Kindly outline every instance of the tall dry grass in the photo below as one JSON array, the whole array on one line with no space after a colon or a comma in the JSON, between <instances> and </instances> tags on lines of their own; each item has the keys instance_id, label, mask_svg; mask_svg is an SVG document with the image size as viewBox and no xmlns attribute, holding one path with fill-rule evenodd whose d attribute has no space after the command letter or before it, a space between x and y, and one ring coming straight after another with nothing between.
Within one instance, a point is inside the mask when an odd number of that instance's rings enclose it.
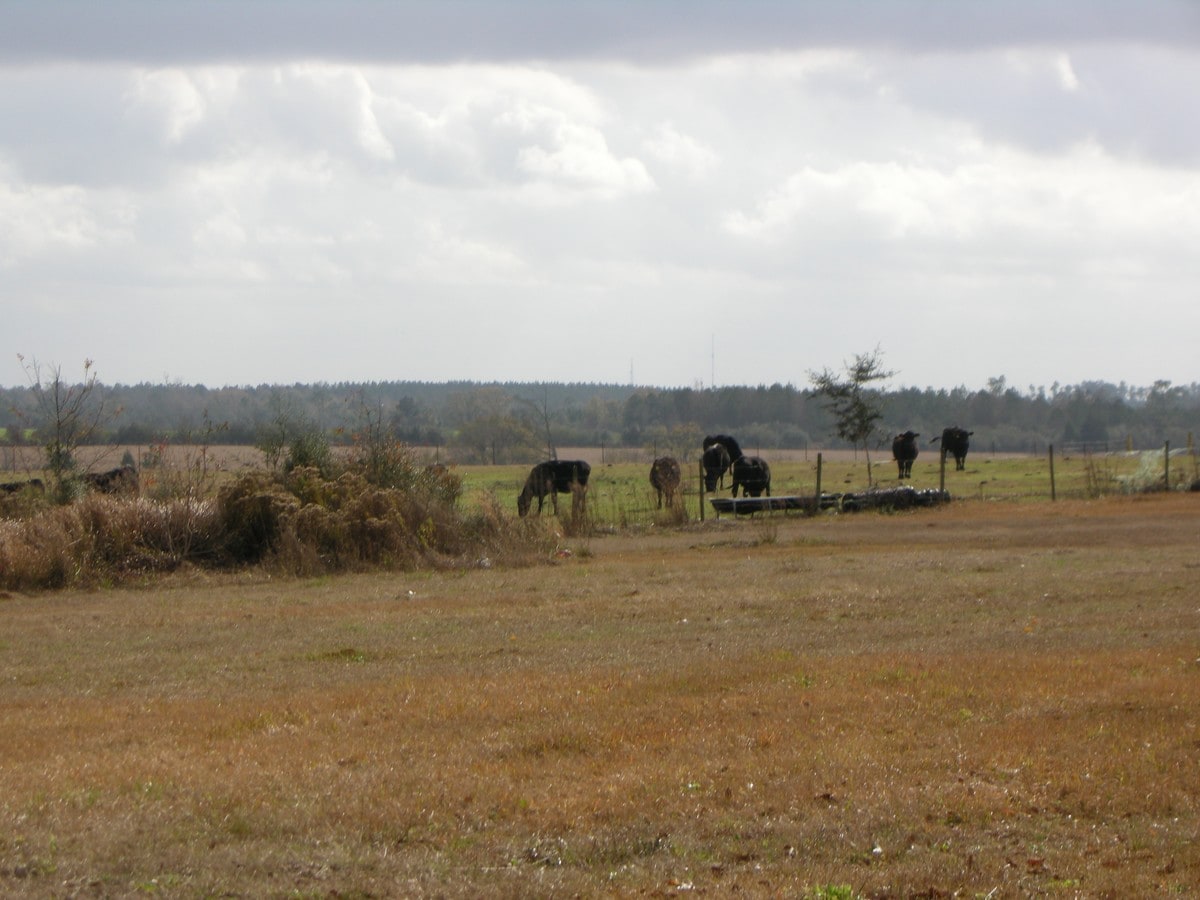
<instances>
[{"instance_id":1,"label":"tall dry grass","mask_svg":"<svg viewBox=\"0 0 1200 900\"><path fill-rule=\"evenodd\" d=\"M16 518L0 518L0 588L30 590L124 582L187 566L222 568L254 566L271 573L304 576L369 568L403 569L425 566L473 566L499 560L518 565L548 556L556 538L551 521L523 523L502 512L499 503L486 497L466 510L458 502L462 482L455 472L414 466L407 468L394 486L371 483L361 471L349 470L329 479L313 469L296 468L284 475L248 471L207 492L188 479L179 493L165 493L162 480L149 497L121 497L92 493L64 506L20 497L9 502L24 504ZM566 524L577 531L587 526L579 516Z\"/></svg>"}]
</instances>

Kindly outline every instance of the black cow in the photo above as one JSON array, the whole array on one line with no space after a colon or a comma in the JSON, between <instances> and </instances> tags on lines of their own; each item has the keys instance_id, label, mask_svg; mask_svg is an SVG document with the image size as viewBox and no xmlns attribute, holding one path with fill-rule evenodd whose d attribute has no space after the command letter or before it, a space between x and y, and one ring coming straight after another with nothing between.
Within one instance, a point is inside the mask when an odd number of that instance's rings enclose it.
<instances>
[{"instance_id":1,"label":"black cow","mask_svg":"<svg viewBox=\"0 0 1200 900\"><path fill-rule=\"evenodd\" d=\"M707 448L713 445L719 445L725 448L728 454L731 463L735 460L743 455L741 448L737 441L732 436L721 434L705 436L703 443L703 447Z\"/></svg>"},{"instance_id":2,"label":"black cow","mask_svg":"<svg viewBox=\"0 0 1200 900\"><path fill-rule=\"evenodd\" d=\"M732 436L721 434L706 436L703 441L706 490L713 491L724 484L723 477L725 472L730 470L734 462L743 456L740 446Z\"/></svg>"},{"instance_id":3,"label":"black cow","mask_svg":"<svg viewBox=\"0 0 1200 900\"><path fill-rule=\"evenodd\" d=\"M41 479L35 478L30 480L24 481L10 482L0 483L0 493L11 494L15 494L27 489L37 493L44 493L44 484Z\"/></svg>"},{"instance_id":4,"label":"black cow","mask_svg":"<svg viewBox=\"0 0 1200 900\"><path fill-rule=\"evenodd\" d=\"M681 479L681 468L677 458L665 456L654 459L650 470L649 479L657 494L657 504L659 509L663 508L664 495L668 507L673 507Z\"/></svg>"},{"instance_id":5,"label":"black cow","mask_svg":"<svg viewBox=\"0 0 1200 900\"><path fill-rule=\"evenodd\" d=\"M730 467L732 461L726 447L720 443L710 443L710 438L706 438L702 456L702 462L704 471L705 489L710 492L717 490L719 482L723 487L723 478L725 473Z\"/></svg>"},{"instance_id":6,"label":"black cow","mask_svg":"<svg viewBox=\"0 0 1200 900\"><path fill-rule=\"evenodd\" d=\"M736 497L740 486L744 496L760 497L764 492L770 497L770 470L768 464L759 457L744 455L737 441L731 436L719 434L705 437L704 444L706 448L705 455L706 489L713 490L717 487L717 478L712 475L707 462L708 455L713 447L724 448L729 458L729 466L732 470L732 496Z\"/></svg>"},{"instance_id":7,"label":"black cow","mask_svg":"<svg viewBox=\"0 0 1200 900\"><path fill-rule=\"evenodd\" d=\"M98 492L111 494L122 493L137 493L139 489L139 480L137 470L131 465L124 465L118 468L101 473L86 473L83 477L85 484Z\"/></svg>"},{"instance_id":8,"label":"black cow","mask_svg":"<svg viewBox=\"0 0 1200 900\"><path fill-rule=\"evenodd\" d=\"M918 449L916 439L920 434L909 430L894 437L892 447L893 456L898 465L900 479L911 478L912 463L918 457Z\"/></svg>"},{"instance_id":9,"label":"black cow","mask_svg":"<svg viewBox=\"0 0 1200 900\"><path fill-rule=\"evenodd\" d=\"M533 466L518 498L518 512L523 518L529 511L532 500L536 496L538 503L537 509L539 516L542 510L544 498L549 495L557 515L557 493L572 493L576 485L582 491L586 491L591 467L585 460L549 460Z\"/></svg>"},{"instance_id":10,"label":"black cow","mask_svg":"<svg viewBox=\"0 0 1200 900\"><path fill-rule=\"evenodd\" d=\"M736 497L740 485L744 496L759 497L765 492L766 496L770 498L770 469L766 461L756 456L741 456L732 463L732 496Z\"/></svg>"},{"instance_id":11,"label":"black cow","mask_svg":"<svg viewBox=\"0 0 1200 900\"><path fill-rule=\"evenodd\" d=\"M941 440L941 452L943 460L947 454L955 458L956 470L961 471L965 469L965 461L969 447L969 437L974 433L956 426L945 428L941 436L933 438L930 443L934 444Z\"/></svg>"}]
</instances>

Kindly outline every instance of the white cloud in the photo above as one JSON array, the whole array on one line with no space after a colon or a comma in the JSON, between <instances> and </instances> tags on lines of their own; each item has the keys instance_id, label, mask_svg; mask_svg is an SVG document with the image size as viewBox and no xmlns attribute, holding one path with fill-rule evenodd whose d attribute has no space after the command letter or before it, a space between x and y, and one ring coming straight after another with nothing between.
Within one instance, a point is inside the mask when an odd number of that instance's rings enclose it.
<instances>
[{"instance_id":1,"label":"white cloud","mask_svg":"<svg viewBox=\"0 0 1200 900\"><path fill-rule=\"evenodd\" d=\"M1074 92L1080 89L1080 82L1075 72L1068 54L1062 53L1056 58L1056 67L1058 72L1060 84L1063 89L1068 92Z\"/></svg>"},{"instance_id":2,"label":"white cloud","mask_svg":"<svg viewBox=\"0 0 1200 900\"><path fill-rule=\"evenodd\" d=\"M662 122L655 127L652 133L643 143L647 153L666 165L670 170L690 176L700 176L712 170L720 160L715 151L697 139L680 131L673 122Z\"/></svg>"},{"instance_id":3,"label":"white cloud","mask_svg":"<svg viewBox=\"0 0 1200 900\"><path fill-rule=\"evenodd\" d=\"M205 110L204 98L187 73L174 69L134 73L129 98L131 104L153 114L162 121L166 143L177 143L202 120Z\"/></svg>"},{"instance_id":4,"label":"white cloud","mask_svg":"<svg viewBox=\"0 0 1200 900\"><path fill-rule=\"evenodd\" d=\"M653 189L653 182L643 164L635 158L619 159L612 154L602 133L595 129L566 123L559 123L552 128L544 142L522 148L517 156L518 168L534 177L586 188L593 188L609 195Z\"/></svg>"}]
</instances>

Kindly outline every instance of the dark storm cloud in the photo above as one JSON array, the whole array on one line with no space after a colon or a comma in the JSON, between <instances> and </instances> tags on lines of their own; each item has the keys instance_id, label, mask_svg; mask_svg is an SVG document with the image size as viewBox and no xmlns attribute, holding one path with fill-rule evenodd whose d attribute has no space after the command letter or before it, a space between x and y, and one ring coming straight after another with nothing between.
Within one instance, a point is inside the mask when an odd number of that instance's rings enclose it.
<instances>
[{"instance_id":1,"label":"dark storm cloud","mask_svg":"<svg viewBox=\"0 0 1200 900\"><path fill-rule=\"evenodd\" d=\"M483 0L189 0L87 2L1 0L4 26L0 31L0 60L10 63L61 59L131 61L151 64L309 57L350 60L445 62L451 60L555 59L597 57L650 61L727 52L748 52L822 45L881 44L920 50L963 50L1020 43L1119 40L1191 45L1200 38L1200 5L1190 0L1035 0L873 0L739 0L523 0L514 3Z\"/></svg>"}]
</instances>

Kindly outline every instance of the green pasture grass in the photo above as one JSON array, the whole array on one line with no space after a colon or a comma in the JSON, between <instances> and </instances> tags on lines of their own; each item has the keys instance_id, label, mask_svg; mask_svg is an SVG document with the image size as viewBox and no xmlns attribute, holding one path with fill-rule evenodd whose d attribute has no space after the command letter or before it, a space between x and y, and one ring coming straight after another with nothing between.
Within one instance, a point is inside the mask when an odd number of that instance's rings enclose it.
<instances>
[{"instance_id":1,"label":"green pasture grass","mask_svg":"<svg viewBox=\"0 0 1200 900\"><path fill-rule=\"evenodd\" d=\"M977 454L969 457L964 471L955 471L952 459L945 470L944 489L956 500L1031 502L1050 501L1052 493L1049 456ZM589 511L594 525L601 528L644 527L669 521L656 507L656 497L648 481L649 462L603 463L589 459L593 466L589 488ZM1149 461L1160 467L1162 454L1148 453L1056 456L1054 462L1054 496L1059 499L1083 499L1133 492L1141 488L1130 482ZM917 489L937 489L943 484L937 453L922 453L914 464L911 479L899 480L896 466L890 456L873 454L870 480L864 456L837 451L821 458L821 487L823 494L865 491L872 484L883 489L907 484ZM497 497L502 508L516 510L516 498L531 467L524 465L502 466L462 466L454 469L464 480L464 504L477 504L486 493ZM772 468L772 496L813 496L817 485L817 451L797 460L795 451L789 451L784 459L772 459L769 452L762 454ZM683 504L689 520L699 520L701 489L698 462L684 462ZM1172 457L1172 468L1178 477L1191 477L1196 465L1195 457ZM705 498L730 496L729 479L727 475L724 488ZM710 505L703 512L707 519L715 515ZM559 498L568 509L569 498ZM799 513L773 513L794 517Z\"/></svg>"},{"instance_id":2,"label":"green pasture grass","mask_svg":"<svg viewBox=\"0 0 1200 900\"><path fill-rule=\"evenodd\" d=\"M306 580L186 573L136 589L0 595L0 894L7 896L427 896L450 897L658 896L847 897L1191 896L1200 890L1200 665L1196 648L1197 496L1162 494L1057 503L966 503L889 515L776 518L767 534L761 521L725 519L689 529L601 533L581 552L532 568L372 574Z\"/></svg>"}]
</instances>

